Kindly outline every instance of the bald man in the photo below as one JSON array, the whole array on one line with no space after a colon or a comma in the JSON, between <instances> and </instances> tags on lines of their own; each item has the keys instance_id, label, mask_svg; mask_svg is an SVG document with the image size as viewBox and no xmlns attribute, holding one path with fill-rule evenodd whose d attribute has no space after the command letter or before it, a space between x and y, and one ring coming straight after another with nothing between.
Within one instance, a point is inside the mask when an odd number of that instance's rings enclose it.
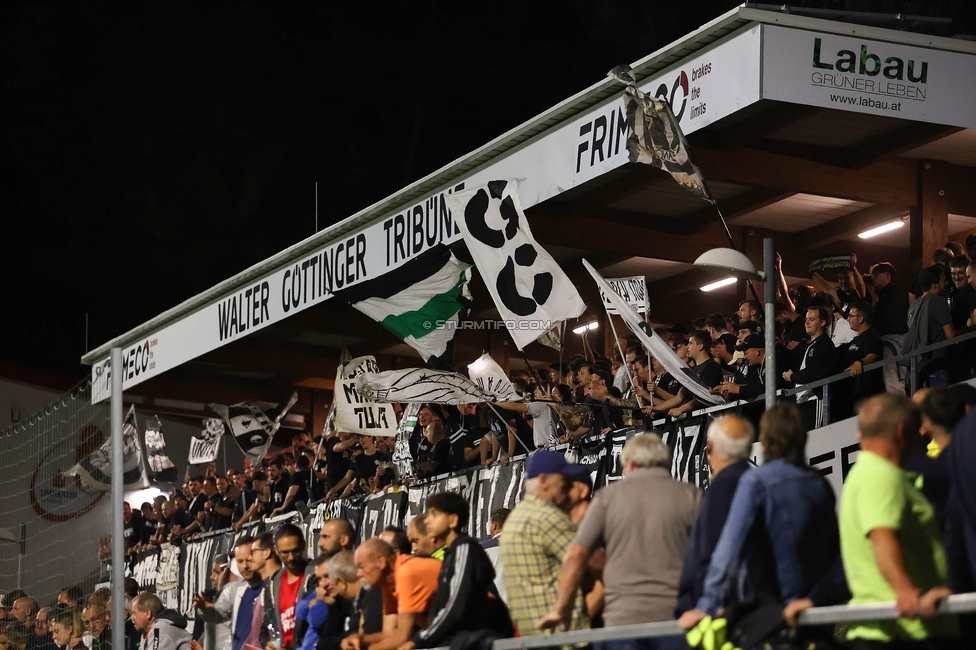
<instances>
[{"instance_id":1,"label":"bald man","mask_svg":"<svg viewBox=\"0 0 976 650\"><path fill-rule=\"evenodd\" d=\"M321 554L331 557L344 550L351 550L353 545L355 534L351 524L347 519L337 518L325 522L320 530L317 546Z\"/></svg>"},{"instance_id":2,"label":"bald man","mask_svg":"<svg viewBox=\"0 0 976 650\"><path fill-rule=\"evenodd\" d=\"M858 411L858 422L861 451L845 482L840 509L840 533L843 564L852 596L851 604L894 601L901 618L897 620L859 623L851 626L847 634L848 641L867 640L886 642L928 641L935 648L941 637L957 636L958 632L956 617L936 617L938 602L948 595L946 561L932 507L901 468L921 446L919 431L921 419L918 407L902 396L883 394L866 401Z\"/></svg>"},{"instance_id":3,"label":"bald man","mask_svg":"<svg viewBox=\"0 0 976 650\"><path fill-rule=\"evenodd\" d=\"M379 539L375 538L366 541L357 549L354 556L359 576L373 589L381 589L383 596L384 629L381 633L368 635L354 635L342 641L343 650L356 650L367 647L371 650L396 650L410 639L416 630L425 626L427 622L426 613L438 584L441 562L433 559L399 554L388 544Z\"/></svg>"},{"instance_id":4,"label":"bald man","mask_svg":"<svg viewBox=\"0 0 976 650\"><path fill-rule=\"evenodd\" d=\"M675 617L679 618L684 612L694 609L703 592L704 580L731 506L732 500L740 479L750 468L749 455L755 435L752 423L736 416L724 416L713 421L707 431L706 449L711 470L711 481L702 503L697 520L692 530L679 584L679 594L675 609Z\"/></svg>"}]
</instances>

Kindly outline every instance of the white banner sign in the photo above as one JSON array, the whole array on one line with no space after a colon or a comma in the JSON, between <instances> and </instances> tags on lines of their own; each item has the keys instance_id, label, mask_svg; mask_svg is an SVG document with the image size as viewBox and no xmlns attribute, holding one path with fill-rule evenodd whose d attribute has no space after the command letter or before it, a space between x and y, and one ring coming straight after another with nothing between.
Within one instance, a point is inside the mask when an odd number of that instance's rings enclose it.
<instances>
[{"instance_id":1,"label":"white banner sign","mask_svg":"<svg viewBox=\"0 0 976 650\"><path fill-rule=\"evenodd\" d=\"M614 290L623 299L638 313L642 315L647 314L649 310L649 304L645 276L634 276L622 278L603 278ZM609 314L619 315L619 312L601 289L604 306Z\"/></svg>"},{"instance_id":2,"label":"white banner sign","mask_svg":"<svg viewBox=\"0 0 976 650\"><path fill-rule=\"evenodd\" d=\"M972 128L976 126L976 55L896 44L845 35L839 35L771 26L763 26L763 98L916 121Z\"/></svg>"},{"instance_id":3,"label":"white banner sign","mask_svg":"<svg viewBox=\"0 0 976 650\"><path fill-rule=\"evenodd\" d=\"M628 163L624 102L615 95L467 176L398 211L379 216L367 226L343 236L339 242L329 240L329 229L316 236L326 243L297 260L280 267L160 329L123 349L123 387L124 391L148 379L332 297L332 291L383 275L435 246L459 241L460 233L445 200L450 193L501 178L522 178L518 196L526 209ZM689 58L650 77L639 85L640 90L669 101L685 134L692 133L760 99L760 28L755 26L716 41ZM92 365L92 400L97 403L111 396L107 355Z\"/></svg>"},{"instance_id":4,"label":"white banner sign","mask_svg":"<svg viewBox=\"0 0 976 650\"><path fill-rule=\"evenodd\" d=\"M805 451L809 465L817 470L831 484L836 496L838 507L844 482L860 451L860 446L857 436L858 428L856 416L809 432ZM751 459L757 464L762 464L762 444L758 442L753 444Z\"/></svg>"},{"instance_id":5,"label":"white banner sign","mask_svg":"<svg viewBox=\"0 0 976 650\"><path fill-rule=\"evenodd\" d=\"M354 359L337 370L334 397L336 408L336 430L371 436L395 437L397 429L397 418L392 405L388 403L378 403L363 397L357 389L357 378L368 373L372 374L379 372L374 356L365 356Z\"/></svg>"},{"instance_id":6,"label":"white banner sign","mask_svg":"<svg viewBox=\"0 0 976 650\"><path fill-rule=\"evenodd\" d=\"M468 366L468 373L471 380L484 392L495 396L494 401L521 401L521 396L516 392L509 379L499 365L488 353L484 354Z\"/></svg>"},{"instance_id":7,"label":"white banner sign","mask_svg":"<svg viewBox=\"0 0 976 650\"><path fill-rule=\"evenodd\" d=\"M191 437L188 458L188 464L193 465L210 463L217 458L221 439L225 431L225 426L223 420L218 418L203 418L204 428L201 432L201 438Z\"/></svg>"}]
</instances>

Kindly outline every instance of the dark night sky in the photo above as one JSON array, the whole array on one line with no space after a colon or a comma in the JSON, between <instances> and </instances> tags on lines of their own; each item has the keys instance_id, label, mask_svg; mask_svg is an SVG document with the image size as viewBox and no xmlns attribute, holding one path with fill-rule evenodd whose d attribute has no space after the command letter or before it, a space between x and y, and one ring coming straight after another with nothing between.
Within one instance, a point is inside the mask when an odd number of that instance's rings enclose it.
<instances>
[{"instance_id":1,"label":"dark night sky","mask_svg":"<svg viewBox=\"0 0 976 650\"><path fill-rule=\"evenodd\" d=\"M561 2L441 2L429 1L381 3L175 2L90 3L6 2L0 8L0 206L4 250L0 260L0 286L5 302L0 328L0 359L80 377L87 371L77 362L85 349L85 313L90 313L89 347L95 347L239 271L314 233L314 182L319 181L320 228L348 216L477 147L600 79L614 65L640 58L738 4L731 0L691 2L568 0ZM806 5L950 15L973 12L968 1L862 2L821 0Z\"/></svg>"}]
</instances>

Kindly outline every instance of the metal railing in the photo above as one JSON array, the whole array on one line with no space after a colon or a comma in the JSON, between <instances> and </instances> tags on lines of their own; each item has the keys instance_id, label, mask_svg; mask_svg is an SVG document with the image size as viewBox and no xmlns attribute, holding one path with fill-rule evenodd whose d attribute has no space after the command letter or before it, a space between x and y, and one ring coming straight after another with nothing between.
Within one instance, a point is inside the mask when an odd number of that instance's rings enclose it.
<instances>
[{"instance_id":1,"label":"metal railing","mask_svg":"<svg viewBox=\"0 0 976 650\"><path fill-rule=\"evenodd\" d=\"M555 647L615 640L638 639L680 636L686 634L675 621L668 621L615 627L579 630L553 634L528 636L494 641L493 650L512 650ZM811 608L801 613L798 618L799 626L817 626L858 622L894 620L899 618L894 601L867 604ZM966 613L976 613L976 592L950 596L941 602L938 608L940 615L952 615Z\"/></svg>"},{"instance_id":2,"label":"metal railing","mask_svg":"<svg viewBox=\"0 0 976 650\"><path fill-rule=\"evenodd\" d=\"M886 366L904 361L911 361L906 379L909 383L909 394L913 395L916 391L916 385L918 366L918 359L923 355L957 345L967 341L976 340L976 329L945 341L919 348L909 353L894 356L871 363L863 367L862 374L870 371L882 369ZM853 376L850 372L842 371L821 379L788 389L781 389L777 391L777 398L794 396L799 393L822 387L829 389L830 385ZM754 398L746 400L736 400L695 410L689 413L686 417L691 417L728 410L751 404L761 403L767 401L765 395L760 395ZM665 417L654 420L650 426L660 426L668 421Z\"/></svg>"}]
</instances>

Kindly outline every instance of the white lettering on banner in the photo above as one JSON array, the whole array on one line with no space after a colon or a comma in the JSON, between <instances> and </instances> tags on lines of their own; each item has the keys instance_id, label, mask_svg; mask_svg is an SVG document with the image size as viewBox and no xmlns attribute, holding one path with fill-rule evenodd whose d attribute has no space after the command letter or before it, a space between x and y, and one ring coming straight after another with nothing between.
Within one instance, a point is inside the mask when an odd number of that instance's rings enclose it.
<instances>
[{"instance_id":1,"label":"white lettering on banner","mask_svg":"<svg viewBox=\"0 0 976 650\"><path fill-rule=\"evenodd\" d=\"M976 55L889 43L851 36L830 34L766 25L763 29L763 98L953 126L976 128Z\"/></svg>"},{"instance_id":2,"label":"white lettering on banner","mask_svg":"<svg viewBox=\"0 0 976 650\"><path fill-rule=\"evenodd\" d=\"M362 229L271 272L160 329L132 348L143 347L122 378L124 390L239 338L259 330L332 297L333 291L384 275L436 245L458 242L460 231L446 203L446 196L466 187L475 187L500 178L520 178L519 198L523 207L533 206L627 163L627 154L620 124L623 107L620 93L543 134L421 200L373 221ZM760 27L755 25L712 43L691 59L642 81L641 89L653 93L663 84L676 103L683 94L682 75L688 78L688 94L697 83L703 98L709 94L708 112L692 118L694 101L684 113L680 123L688 134L759 100ZM101 401L111 396L107 358L92 365L92 402ZM583 156L578 150L584 140L587 144Z\"/></svg>"}]
</instances>

